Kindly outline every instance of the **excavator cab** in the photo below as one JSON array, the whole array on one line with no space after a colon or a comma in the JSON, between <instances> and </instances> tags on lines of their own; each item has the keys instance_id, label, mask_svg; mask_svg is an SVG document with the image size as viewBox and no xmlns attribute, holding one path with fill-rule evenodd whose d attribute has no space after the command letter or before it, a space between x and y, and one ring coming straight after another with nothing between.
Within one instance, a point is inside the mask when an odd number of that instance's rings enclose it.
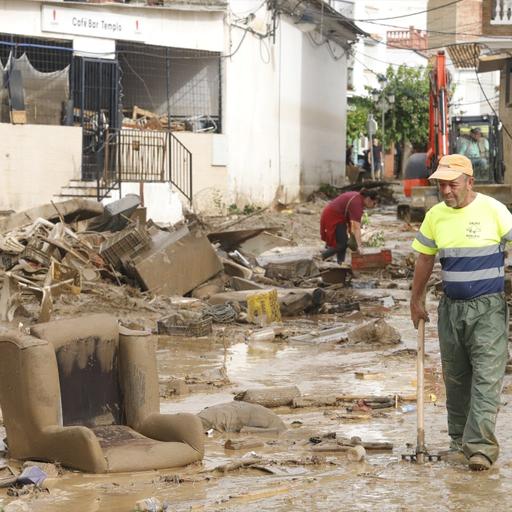
<instances>
[{"instance_id":1,"label":"excavator cab","mask_svg":"<svg viewBox=\"0 0 512 512\"><path fill-rule=\"evenodd\" d=\"M481 116L456 116L451 118L450 143L451 152L465 155L472 161L475 181L482 184L503 184L504 172L502 149L502 136L498 118L493 115L483 115Z\"/></svg>"},{"instance_id":2,"label":"excavator cab","mask_svg":"<svg viewBox=\"0 0 512 512\"><path fill-rule=\"evenodd\" d=\"M466 116L456 116L449 119L449 92L450 76L446 68L446 61L444 51L439 51L432 61L432 68L430 72L429 133L428 153L415 153L408 160L404 170L404 194L409 201L398 205L397 214L399 219L421 221L427 210L440 200L437 187L430 183L428 178L436 168L438 162L444 155L458 153L465 155L472 161L475 181L474 190L491 196L512 208L512 186L504 183L503 142L500 122L496 115Z\"/></svg>"}]
</instances>

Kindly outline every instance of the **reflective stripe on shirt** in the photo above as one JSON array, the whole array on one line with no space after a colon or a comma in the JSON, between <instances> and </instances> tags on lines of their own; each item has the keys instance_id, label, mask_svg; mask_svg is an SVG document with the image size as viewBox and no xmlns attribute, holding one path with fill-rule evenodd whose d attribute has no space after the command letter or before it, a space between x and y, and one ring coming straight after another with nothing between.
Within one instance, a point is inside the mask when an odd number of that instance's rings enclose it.
<instances>
[{"instance_id":1,"label":"reflective stripe on shirt","mask_svg":"<svg viewBox=\"0 0 512 512\"><path fill-rule=\"evenodd\" d=\"M445 203L439 203L428 211L413 244L414 249L425 255L439 255L442 269L443 288L446 295L453 299L470 299L483 295L502 292L504 288L504 252L507 241L512 241L512 216L505 206L489 196L478 193L471 203L460 209L448 207Z\"/></svg>"},{"instance_id":2,"label":"reflective stripe on shirt","mask_svg":"<svg viewBox=\"0 0 512 512\"><path fill-rule=\"evenodd\" d=\"M430 239L425 236L419 231L418 232L416 238L419 242L427 247L433 248L437 247L434 241Z\"/></svg>"}]
</instances>

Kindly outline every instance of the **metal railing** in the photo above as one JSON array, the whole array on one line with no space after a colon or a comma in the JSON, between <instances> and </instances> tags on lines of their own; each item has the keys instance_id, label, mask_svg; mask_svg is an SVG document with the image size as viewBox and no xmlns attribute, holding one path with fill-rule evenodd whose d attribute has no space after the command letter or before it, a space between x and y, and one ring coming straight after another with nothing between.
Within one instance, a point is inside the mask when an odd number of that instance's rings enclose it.
<instances>
[{"instance_id":1,"label":"metal railing","mask_svg":"<svg viewBox=\"0 0 512 512\"><path fill-rule=\"evenodd\" d=\"M512 0L491 0L492 2L491 18L490 23L492 25L512 25Z\"/></svg>"},{"instance_id":2,"label":"metal railing","mask_svg":"<svg viewBox=\"0 0 512 512\"><path fill-rule=\"evenodd\" d=\"M172 132L169 132L170 138L170 181L191 203L192 201L193 188L192 171L192 154L178 139Z\"/></svg>"},{"instance_id":3,"label":"metal railing","mask_svg":"<svg viewBox=\"0 0 512 512\"><path fill-rule=\"evenodd\" d=\"M98 181L98 190L112 190L118 183L127 182L169 182L191 202L192 198L192 154L178 139L171 131L159 130L120 129L109 131L105 145L104 166L102 177Z\"/></svg>"}]
</instances>

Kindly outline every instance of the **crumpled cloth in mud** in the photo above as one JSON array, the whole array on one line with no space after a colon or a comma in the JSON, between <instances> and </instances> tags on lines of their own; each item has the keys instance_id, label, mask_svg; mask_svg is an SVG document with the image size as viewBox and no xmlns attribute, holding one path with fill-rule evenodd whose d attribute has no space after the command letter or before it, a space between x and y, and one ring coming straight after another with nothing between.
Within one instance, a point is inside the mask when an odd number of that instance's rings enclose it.
<instances>
[{"instance_id":1,"label":"crumpled cloth in mud","mask_svg":"<svg viewBox=\"0 0 512 512\"><path fill-rule=\"evenodd\" d=\"M250 427L254 429L283 431L286 430L286 426L279 416L264 407L260 405L241 402L227 402L229 403L220 404L205 408L198 415L202 421L205 430L214 429L221 432L238 432L245 427Z\"/></svg>"},{"instance_id":2,"label":"crumpled cloth in mud","mask_svg":"<svg viewBox=\"0 0 512 512\"><path fill-rule=\"evenodd\" d=\"M401 336L398 330L391 326L384 319L378 319L378 320L370 322L354 329L349 332L347 341L350 343L391 344L398 344L401 340Z\"/></svg>"}]
</instances>

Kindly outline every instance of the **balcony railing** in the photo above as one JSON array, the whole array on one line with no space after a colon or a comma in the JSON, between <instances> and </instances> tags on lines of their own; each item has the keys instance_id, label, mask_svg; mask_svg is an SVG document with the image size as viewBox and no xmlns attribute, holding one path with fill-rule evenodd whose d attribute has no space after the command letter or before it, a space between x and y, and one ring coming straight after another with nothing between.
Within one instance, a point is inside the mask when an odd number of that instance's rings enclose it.
<instances>
[{"instance_id":1,"label":"balcony railing","mask_svg":"<svg viewBox=\"0 0 512 512\"><path fill-rule=\"evenodd\" d=\"M409 30L396 30L387 32L387 44L388 48L403 49L412 49L422 51L427 50L428 44L427 33L410 26Z\"/></svg>"},{"instance_id":2,"label":"balcony railing","mask_svg":"<svg viewBox=\"0 0 512 512\"><path fill-rule=\"evenodd\" d=\"M490 25L512 25L512 0L491 0L492 5L491 14Z\"/></svg>"}]
</instances>

